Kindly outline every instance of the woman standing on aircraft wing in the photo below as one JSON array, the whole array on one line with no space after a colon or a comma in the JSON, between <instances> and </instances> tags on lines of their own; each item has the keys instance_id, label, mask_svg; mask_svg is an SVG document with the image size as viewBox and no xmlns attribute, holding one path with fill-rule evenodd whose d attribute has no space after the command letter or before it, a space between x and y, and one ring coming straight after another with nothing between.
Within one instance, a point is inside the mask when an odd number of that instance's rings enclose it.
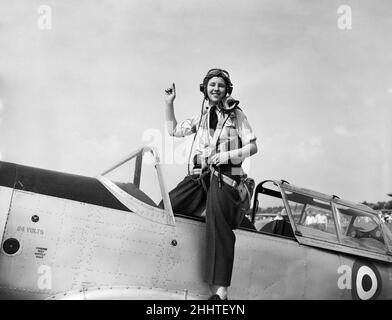
<instances>
[{"instance_id":1,"label":"woman standing on aircraft wing","mask_svg":"<svg viewBox=\"0 0 392 320\"><path fill-rule=\"evenodd\" d=\"M241 200L237 188L244 174L241 165L245 158L257 152L256 138L243 112L237 107L238 102L230 97L233 88L227 71L220 69L210 69L200 86L209 108L201 116L193 132L197 131L200 138L198 152L201 156L201 167L203 172L200 176L200 181L204 182L207 175L210 181L206 197L207 265L207 281L213 294L209 299L227 299L227 287L230 286L234 257L235 236L233 230L238 226ZM187 197L183 195L195 196L186 192L187 188L191 184L189 179L185 182L186 177L171 193L171 199L174 213L182 205L179 197L184 202ZM175 119L172 103L175 97L175 90L174 86L166 90L166 116L169 121ZM184 128L185 121L178 126L173 120L171 127L174 133L180 128ZM193 128L192 121L188 122L188 127ZM176 198L176 194L181 196Z\"/></svg>"}]
</instances>

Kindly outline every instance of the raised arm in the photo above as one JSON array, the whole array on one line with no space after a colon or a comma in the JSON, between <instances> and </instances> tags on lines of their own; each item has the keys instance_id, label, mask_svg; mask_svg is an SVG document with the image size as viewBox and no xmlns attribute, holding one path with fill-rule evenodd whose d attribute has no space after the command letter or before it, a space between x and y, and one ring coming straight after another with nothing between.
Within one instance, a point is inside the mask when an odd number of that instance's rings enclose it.
<instances>
[{"instance_id":1,"label":"raised arm","mask_svg":"<svg viewBox=\"0 0 392 320\"><path fill-rule=\"evenodd\" d=\"M176 97L176 93L175 84L173 83L171 87L165 90L165 101L166 105L165 109L166 125L169 135L173 136L174 135L174 131L177 125L177 121L175 117L174 110L174 101Z\"/></svg>"}]
</instances>

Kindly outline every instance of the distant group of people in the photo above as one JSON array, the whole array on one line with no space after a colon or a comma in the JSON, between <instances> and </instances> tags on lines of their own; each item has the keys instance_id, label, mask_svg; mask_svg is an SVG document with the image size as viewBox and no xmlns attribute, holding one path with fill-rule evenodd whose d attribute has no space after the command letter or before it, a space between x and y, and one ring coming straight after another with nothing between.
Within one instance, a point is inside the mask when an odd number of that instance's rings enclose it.
<instances>
[{"instance_id":1,"label":"distant group of people","mask_svg":"<svg viewBox=\"0 0 392 320\"><path fill-rule=\"evenodd\" d=\"M328 220L326 215L319 212L315 212L312 210L310 210L307 215L304 224L306 226L310 226L315 227L323 231L324 231L328 228L327 227Z\"/></svg>"},{"instance_id":2,"label":"distant group of people","mask_svg":"<svg viewBox=\"0 0 392 320\"><path fill-rule=\"evenodd\" d=\"M233 86L228 72L222 69L210 69L200 85L200 90L204 96L200 115L185 120L178 123L174 114L174 107L173 103L176 97L175 84L165 90L166 114L167 128L171 136L182 137L195 134L197 140L192 168L188 174L169 194L174 213L180 214L200 216L205 209L206 219L206 244L207 260L206 281L210 286L211 293L210 300L227 300L228 288L230 286L234 259L235 235L233 230L240 225L242 219L241 208L243 197L240 187L244 185L243 180L245 174L240 166L245 158L257 153L256 137L243 111L239 107L239 101L231 97Z\"/></svg>"},{"instance_id":3,"label":"distant group of people","mask_svg":"<svg viewBox=\"0 0 392 320\"><path fill-rule=\"evenodd\" d=\"M381 215L381 219L385 222L388 223L392 223L392 213L390 214L385 214Z\"/></svg>"}]
</instances>

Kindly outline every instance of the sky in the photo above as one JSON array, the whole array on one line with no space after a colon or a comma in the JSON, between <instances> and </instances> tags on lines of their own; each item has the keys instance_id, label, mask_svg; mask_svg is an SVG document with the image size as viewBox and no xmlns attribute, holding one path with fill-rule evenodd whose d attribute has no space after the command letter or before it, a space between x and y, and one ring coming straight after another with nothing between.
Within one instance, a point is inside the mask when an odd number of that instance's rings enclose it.
<instances>
[{"instance_id":1,"label":"sky","mask_svg":"<svg viewBox=\"0 0 392 320\"><path fill-rule=\"evenodd\" d=\"M165 131L164 112L164 90L175 81L177 92L174 110L178 121L199 113L202 97L198 87L208 69L218 67L229 70L234 87L233 95L240 103L257 137L258 153L250 158L246 166L249 175L259 182L266 179L284 179L293 184L357 202L390 200L386 193L392 193L392 73L392 3L388 0L365 1L303 0L202 0L140 0L136 1L102 0L41 0L0 0L0 160L9 162L88 176L96 176L139 147L149 145L157 146L162 161L167 187L172 189L186 174L186 155L192 138L172 140ZM342 30L337 23L342 15L337 9L342 5L349 5L352 15L352 28ZM51 28L42 30L43 12L38 10L43 4L51 9Z\"/></svg>"}]
</instances>

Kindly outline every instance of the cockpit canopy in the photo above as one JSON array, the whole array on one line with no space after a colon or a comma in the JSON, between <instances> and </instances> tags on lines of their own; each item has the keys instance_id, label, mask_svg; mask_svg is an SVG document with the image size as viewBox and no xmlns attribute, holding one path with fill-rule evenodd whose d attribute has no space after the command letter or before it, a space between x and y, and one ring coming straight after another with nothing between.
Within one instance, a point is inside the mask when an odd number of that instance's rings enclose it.
<instances>
[{"instance_id":1,"label":"cockpit canopy","mask_svg":"<svg viewBox=\"0 0 392 320\"><path fill-rule=\"evenodd\" d=\"M392 250L392 233L375 211L365 205L357 204L342 200L335 196L331 196L295 186L283 181L276 181L266 180L256 187L253 212L253 221L257 220L257 215L265 215L274 211L288 216L295 235L298 241L304 244L314 245L344 252L356 254L392 262L390 254Z\"/></svg>"}]
</instances>

